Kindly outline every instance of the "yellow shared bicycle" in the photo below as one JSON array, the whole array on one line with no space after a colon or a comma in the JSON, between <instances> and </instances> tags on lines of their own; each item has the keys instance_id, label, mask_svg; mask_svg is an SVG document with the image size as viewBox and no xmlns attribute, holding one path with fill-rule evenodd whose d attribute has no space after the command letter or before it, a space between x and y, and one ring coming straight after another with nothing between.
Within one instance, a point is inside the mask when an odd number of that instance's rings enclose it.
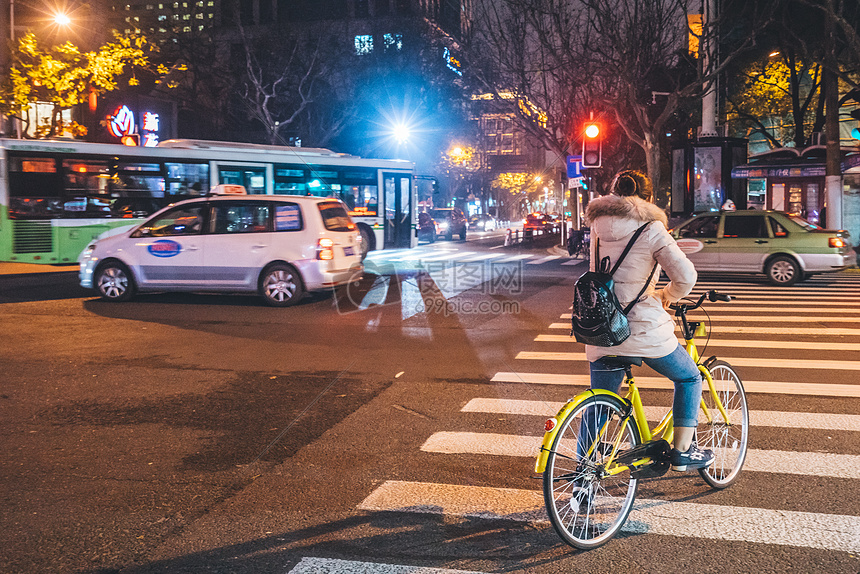
<instances>
[{"instance_id":1,"label":"yellow shared bicycle","mask_svg":"<svg viewBox=\"0 0 860 574\"><path fill-rule=\"evenodd\" d=\"M633 507L640 479L660 477L669 470L673 427L671 410L651 429L630 367L642 364L642 359L630 357L604 357L604 362L611 362L625 370L628 389L625 397L600 389L587 390L567 402L555 416L547 420L535 471L542 474L545 504L552 525L564 541L578 549L591 549L606 543L620 531ZM717 460L712 465L698 472L712 488L723 489L732 484L740 473L747 450L749 419L748 407L742 381L730 364L713 357L701 361L694 339L705 334L704 323L687 320L687 312L700 308L706 297L710 302L731 300L730 296L712 290L705 293L694 304L682 303L671 306L681 326L687 351L697 364L703 379L703 390L696 441L700 447L713 450Z\"/></svg>"}]
</instances>

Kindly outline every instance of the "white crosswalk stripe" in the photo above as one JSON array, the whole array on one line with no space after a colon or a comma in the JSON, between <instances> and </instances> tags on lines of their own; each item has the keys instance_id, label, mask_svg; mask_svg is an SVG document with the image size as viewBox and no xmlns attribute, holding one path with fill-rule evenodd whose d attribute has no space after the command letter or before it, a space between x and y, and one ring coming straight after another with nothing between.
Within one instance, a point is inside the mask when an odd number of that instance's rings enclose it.
<instances>
[{"instance_id":1,"label":"white crosswalk stripe","mask_svg":"<svg viewBox=\"0 0 860 574\"><path fill-rule=\"evenodd\" d=\"M305 557L292 569L287 574L416 574L483 574L481 572L416 566L400 565L325 558Z\"/></svg>"},{"instance_id":2,"label":"white crosswalk stripe","mask_svg":"<svg viewBox=\"0 0 860 574\"><path fill-rule=\"evenodd\" d=\"M828 411L817 403L802 402L819 400L857 413L860 385L854 374L860 368L860 274L815 277L789 289L748 281L700 282L694 295L710 288L737 296L735 302L708 304L709 348L740 370L748 397L769 396L787 409L763 410L759 401L750 413L751 432L758 436L767 429L778 438L781 430L819 432L831 435L860 432L860 415ZM860 516L708 504L705 497L691 502L672 501L668 492L665 500L639 499L624 528L629 532L789 546L843 552L860 552ZM482 464L489 460L533 459L538 453L543 430L542 419L555 415L564 403L558 400L528 400L476 395L464 403L459 416L470 417L455 429L437 429L420 445L420 451L434 457L482 456ZM541 490L399 481L388 481L372 491L358 507L368 511L403 511L532 522L547 522ZM555 396L550 389L571 386L570 397L591 384L583 345L570 338L570 313L565 313L534 338L533 347L516 352L515 370L495 372L490 381L500 385L511 383L524 390L533 385L547 385L534 396ZM829 488L828 493L838 492L840 481L860 480L860 452L827 452L827 444L794 448L794 443L764 444L751 442L744 466L743 475L790 476L810 479L810 488ZM475 418L511 421L518 434L473 431ZM635 378L640 389L674 389L671 381L644 371ZM667 412L668 407L645 406L646 417L654 424ZM755 488L748 478L730 488Z\"/></svg>"},{"instance_id":3,"label":"white crosswalk stripe","mask_svg":"<svg viewBox=\"0 0 860 574\"><path fill-rule=\"evenodd\" d=\"M860 521L853 516L713 505L638 498L623 530L630 532L772 544L851 552L860 551ZM363 510L413 512L529 522L547 522L540 491L395 481L387 481L368 496L358 507Z\"/></svg>"}]
</instances>

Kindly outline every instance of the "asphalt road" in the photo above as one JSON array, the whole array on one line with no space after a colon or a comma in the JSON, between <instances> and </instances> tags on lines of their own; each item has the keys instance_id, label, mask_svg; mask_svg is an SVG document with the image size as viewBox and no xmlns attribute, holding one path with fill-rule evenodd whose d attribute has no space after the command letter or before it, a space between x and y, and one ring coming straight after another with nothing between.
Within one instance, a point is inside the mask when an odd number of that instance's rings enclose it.
<instances>
[{"instance_id":1,"label":"asphalt road","mask_svg":"<svg viewBox=\"0 0 860 574\"><path fill-rule=\"evenodd\" d=\"M750 509L753 515L732 514L697 524L678 518L663 535L642 516L652 534L625 534L599 550L580 554L563 545L545 521L518 506L541 486L532 476L532 460L515 452L515 438L539 438L545 416L465 406L490 399L506 405L541 404L546 412L578 391L568 386L528 383L529 374L585 372L561 353L577 350L554 337L568 309L571 285L583 266L541 244L500 249L498 239L444 243L371 259L368 278L355 291L315 296L290 310L265 308L252 296L146 294L126 304L103 303L77 287L73 273L0 275L3 387L0 396L0 493L0 572L85 572L89 573L220 572L254 573L384 571L380 563L488 572L779 572L860 572L859 545L843 532L831 533L845 545L785 543L777 534L807 514L824 517L806 538L829 528L828 516L843 516L860 530L860 487L853 473L753 470L727 491L712 493L697 476L674 475L644 485L640 498L707 504L707 508ZM825 429L767 427L757 430L755 448L776 452L827 452L836 456L834 468L857 459L860 430L849 425ZM756 390L749 398L753 410L824 413L851 418L860 407L858 396L786 395ZM840 351L841 364L785 370L791 384L850 383L860 351ZM857 292L856 274L815 283L808 301ZM450 451L445 440L453 435L463 444L486 436L510 451ZM767 358L787 362L827 357L820 351L776 348L766 351ZM714 277L751 299L773 291L755 279L741 284ZM762 357L753 334L720 335L753 341L746 350L715 348L720 355ZM689 534L718 524L745 535L705 538ZM783 380L756 366L745 368L745 381ZM823 332L804 339L837 345L857 339ZM822 313L792 302L801 322ZM655 390L648 397L660 405L670 402L671 392ZM784 325L776 322L770 339L791 339ZM822 330L855 326L819 318ZM809 282L785 293L805 297ZM752 308L740 311L738 320L760 313ZM456 257L463 262L458 268L444 265ZM786 305L772 315L795 313ZM516 373L522 380L505 380L504 374Z\"/></svg>"}]
</instances>

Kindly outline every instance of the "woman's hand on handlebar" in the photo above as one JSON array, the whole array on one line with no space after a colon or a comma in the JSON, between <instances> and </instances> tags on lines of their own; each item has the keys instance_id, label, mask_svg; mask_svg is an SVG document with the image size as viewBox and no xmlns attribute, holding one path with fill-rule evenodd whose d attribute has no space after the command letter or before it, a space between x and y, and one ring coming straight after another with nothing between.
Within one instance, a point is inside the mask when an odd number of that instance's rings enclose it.
<instances>
[{"instance_id":1,"label":"woman's hand on handlebar","mask_svg":"<svg viewBox=\"0 0 860 574\"><path fill-rule=\"evenodd\" d=\"M654 294L661 302L664 310L670 310L671 306L675 303L669 296L666 289L660 289Z\"/></svg>"}]
</instances>

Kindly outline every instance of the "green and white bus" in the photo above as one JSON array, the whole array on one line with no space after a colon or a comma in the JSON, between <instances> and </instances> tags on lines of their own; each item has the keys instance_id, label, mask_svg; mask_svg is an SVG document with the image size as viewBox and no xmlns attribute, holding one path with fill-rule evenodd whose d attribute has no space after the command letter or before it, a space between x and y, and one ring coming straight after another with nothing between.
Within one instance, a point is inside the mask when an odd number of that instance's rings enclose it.
<instances>
[{"instance_id":1,"label":"green and white bus","mask_svg":"<svg viewBox=\"0 0 860 574\"><path fill-rule=\"evenodd\" d=\"M0 139L0 261L54 264L71 264L92 239L114 228L134 224L163 207L180 200L205 195L217 184L242 184L249 194L306 195L337 198L345 202L363 237L363 250L411 247L417 246L416 223L417 200L414 183L414 164L403 160L364 159L319 148L297 148L195 140L166 140L157 147L138 147L59 140L22 140Z\"/></svg>"}]
</instances>

